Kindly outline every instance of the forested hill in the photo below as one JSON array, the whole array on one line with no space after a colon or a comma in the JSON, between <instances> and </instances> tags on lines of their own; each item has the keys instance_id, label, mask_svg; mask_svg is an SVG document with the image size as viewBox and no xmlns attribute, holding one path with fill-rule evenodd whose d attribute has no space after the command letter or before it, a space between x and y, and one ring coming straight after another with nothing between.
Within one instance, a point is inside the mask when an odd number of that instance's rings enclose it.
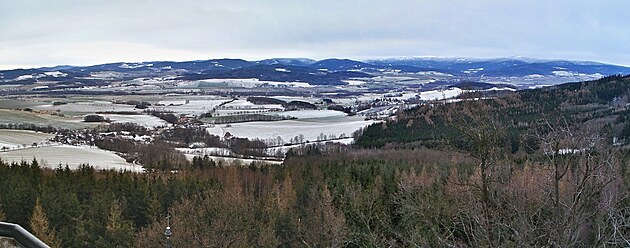
<instances>
[{"instance_id":1,"label":"forested hill","mask_svg":"<svg viewBox=\"0 0 630 248\"><path fill-rule=\"evenodd\" d=\"M355 144L364 147L381 147L385 146L398 147L438 147L457 140L460 134L454 126L458 120L453 120L453 116L468 116L463 111L471 111L464 106L474 104L483 104L486 112L495 116L495 121L506 129L509 144L514 152L524 149L523 145L527 142L527 135L537 131L541 132L545 123L556 122L563 122L577 126L584 124L596 124L601 127L620 144L630 137L630 111L627 105L630 99L630 76L621 76L617 75L603 78L599 80L564 84L545 88L521 91L497 97L493 97L480 101L472 101L464 100L458 103L444 104L437 102L432 105L424 105L399 113L396 119L384 123L374 124L365 129ZM470 98L480 97L471 94Z\"/></svg>"}]
</instances>

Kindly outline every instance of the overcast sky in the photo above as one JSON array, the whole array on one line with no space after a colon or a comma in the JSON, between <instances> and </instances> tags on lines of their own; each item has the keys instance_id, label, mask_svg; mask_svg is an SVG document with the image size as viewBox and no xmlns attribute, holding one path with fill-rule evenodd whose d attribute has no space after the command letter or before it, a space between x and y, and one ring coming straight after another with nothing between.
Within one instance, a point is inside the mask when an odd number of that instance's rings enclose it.
<instances>
[{"instance_id":1,"label":"overcast sky","mask_svg":"<svg viewBox=\"0 0 630 248\"><path fill-rule=\"evenodd\" d=\"M589 60L630 65L630 0L602 0L594 1L570 0L393 0L387 1L363 0L137 0L0 0L0 69L68 64L83 65L111 62L135 62L157 60L186 60L220 58L241 58L250 60L277 57L307 57L317 59L336 57L359 59L410 56L479 57L487 58L520 56L539 58Z\"/></svg>"}]
</instances>

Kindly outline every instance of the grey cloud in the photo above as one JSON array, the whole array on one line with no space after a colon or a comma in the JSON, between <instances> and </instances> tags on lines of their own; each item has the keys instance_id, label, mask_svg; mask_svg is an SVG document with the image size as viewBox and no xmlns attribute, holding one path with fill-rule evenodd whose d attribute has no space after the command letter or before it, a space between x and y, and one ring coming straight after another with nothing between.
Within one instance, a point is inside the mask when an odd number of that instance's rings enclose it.
<instances>
[{"instance_id":1,"label":"grey cloud","mask_svg":"<svg viewBox=\"0 0 630 248\"><path fill-rule=\"evenodd\" d=\"M0 65L98 63L133 58L143 60L143 55L150 54L146 59L180 59L186 56L174 56L178 51L185 55L259 58L284 55L317 57L350 56L354 58L381 56L415 56L420 55L492 57L503 56L532 56L546 58L560 56L567 59L588 59L626 64L630 64L630 59L621 55L630 54L630 33L625 31L630 22L623 10L630 8L630 3L622 0L586 1L574 1L512 0L508 1L430 0L410 1L336 0L308 1L304 0L224 1L184 0L180 1L148 0L127 1L123 0L95 1L62 0L40 1L29 0L19 1L0 0ZM143 52L136 55L102 51L117 51L104 44L124 44ZM127 53L133 53L133 49L120 48Z\"/></svg>"}]
</instances>

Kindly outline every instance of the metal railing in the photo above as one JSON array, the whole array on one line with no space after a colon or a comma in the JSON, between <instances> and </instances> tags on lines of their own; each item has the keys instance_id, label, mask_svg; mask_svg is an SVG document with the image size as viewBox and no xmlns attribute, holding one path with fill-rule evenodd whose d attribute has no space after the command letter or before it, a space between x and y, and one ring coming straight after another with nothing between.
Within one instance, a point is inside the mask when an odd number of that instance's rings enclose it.
<instances>
[{"instance_id":1,"label":"metal railing","mask_svg":"<svg viewBox=\"0 0 630 248\"><path fill-rule=\"evenodd\" d=\"M0 222L0 236L8 237L12 238L22 245L23 247L28 248L50 248L50 247L33 235L20 226L16 224L8 223L4 222Z\"/></svg>"}]
</instances>

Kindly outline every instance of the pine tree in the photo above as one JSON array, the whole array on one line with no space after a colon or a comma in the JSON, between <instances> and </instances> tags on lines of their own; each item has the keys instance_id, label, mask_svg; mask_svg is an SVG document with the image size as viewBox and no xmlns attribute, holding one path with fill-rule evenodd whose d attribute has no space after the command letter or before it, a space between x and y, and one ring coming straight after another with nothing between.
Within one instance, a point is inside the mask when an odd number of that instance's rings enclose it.
<instances>
[{"instance_id":1,"label":"pine tree","mask_svg":"<svg viewBox=\"0 0 630 248\"><path fill-rule=\"evenodd\" d=\"M108 216L106 230L108 238L110 242L111 247L126 247L130 246L133 242L134 229L131 221L123 218L122 213L122 209L121 205L118 200L114 200L110 208Z\"/></svg>"},{"instance_id":2,"label":"pine tree","mask_svg":"<svg viewBox=\"0 0 630 248\"><path fill-rule=\"evenodd\" d=\"M39 198L38 198L35 205L32 216L29 223L32 231L35 236L48 245L53 248L61 247L61 244L55 234L55 230L50 228L48 219L41 205Z\"/></svg>"},{"instance_id":3,"label":"pine tree","mask_svg":"<svg viewBox=\"0 0 630 248\"><path fill-rule=\"evenodd\" d=\"M75 247L92 247L94 246L91 242L90 236L92 235L89 231L85 219L84 221L82 216L76 220L75 223L76 224L74 236L72 238L72 246Z\"/></svg>"}]
</instances>

